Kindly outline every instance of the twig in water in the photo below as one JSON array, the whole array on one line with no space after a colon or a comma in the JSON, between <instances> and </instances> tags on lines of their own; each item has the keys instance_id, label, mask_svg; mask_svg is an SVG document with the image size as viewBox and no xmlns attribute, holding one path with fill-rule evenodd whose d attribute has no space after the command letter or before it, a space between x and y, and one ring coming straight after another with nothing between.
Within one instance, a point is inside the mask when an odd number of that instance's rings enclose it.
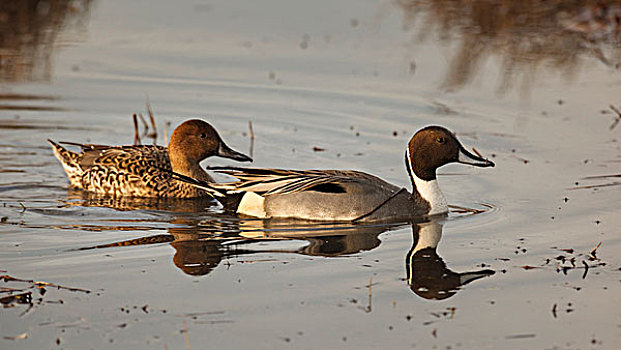
<instances>
[{"instance_id":1,"label":"twig in water","mask_svg":"<svg viewBox=\"0 0 621 350\"><path fill-rule=\"evenodd\" d=\"M32 292L28 291L27 292L23 292L18 294L13 294L0 297L0 304L4 305L8 305L13 303L24 304L31 304L32 302Z\"/></svg>"},{"instance_id":2,"label":"twig in water","mask_svg":"<svg viewBox=\"0 0 621 350\"><path fill-rule=\"evenodd\" d=\"M189 350L191 350L189 339L188 330L187 324L185 320L183 322L183 329L184 337L186 345L186 349Z\"/></svg>"},{"instance_id":3,"label":"twig in water","mask_svg":"<svg viewBox=\"0 0 621 350\"><path fill-rule=\"evenodd\" d=\"M599 175L583 177L582 179L602 179L607 178L620 177L621 179L621 174L612 174L610 175Z\"/></svg>"},{"instance_id":4,"label":"twig in water","mask_svg":"<svg viewBox=\"0 0 621 350\"><path fill-rule=\"evenodd\" d=\"M164 140L164 145L167 145L168 143L168 128L171 124L171 122L169 121L165 121L164 126L164 131L163 129L164 136L163 134Z\"/></svg>"},{"instance_id":5,"label":"twig in water","mask_svg":"<svg viewBox=\"0 0 621 350\"><path fill-rule=\"evenodd\" d=\"M140 119L140 120L144 126L144 132L142 134L143 137L148 135L149 130L149 126L146 121L142 114L143 113L139 113L138 115Z\"/></svg>"},{"instance_id":6,"label":"twig in water","mask_svg":"<svg viewBox=\"0 0 621 350\"><path fill-rule=\"evenodd\" d=\"M478 150L475 149L477 148L472 147L473 152L478 156L481 158L485 158L486 165L487 163L488 165L489 161L487 157L483 157L478 151Z\"/></svg>"},{"instance_id":7,"label":"twig in water","mask_svg":"<svg viewBox=\"0 0 621 350\"><path fill-rule=\"evenodd\" d=\"M158 135L154 118L154 115L151 108L150 103L148 96L147 95L146 102L146 106L147 112L149 116L153 132L147 135L148 137L153 138L154 146L156 143L157 137Z\"/></svg>"},{"instance_id":8,"label":"twig in water","mask_svg":"<svg viewBox=\"0 0 621 350\"><path fill-rule=\"evenodd\" d=\"M11 337L9 336L4 336L3 338L7 340L18 340L27 339L28 337L28 333L26 332L19 335Z\"/></svg>"},{"instance_id":9,"label":"twig in water","mask_svg":"<svg viewBox=\"0 0 621 350\"><path fill-rule=\"evenodd\" d=\"M365 312L370 313L372 310L372 278L371 276L369 281L368 288L368 304L366 308L365 307Z\"/></svg>"},{"instance_id":10,"label":"twig in water","mask_svg":"<svg viewBox=\"0 0 621 350\"><path fill-rule=\"evenodd\" d=\"M590 252L590 257L592 260L596 260L597 258L596 253L599 247L601 246L602 242L599 242L595 248Z\"/></svg>"},{"instance_id":11,"label":"twig in water","mask_svg":"<svg viewBox=\"0 0 621 350\"><path fill-rule=\"evenodd\" d=\"M254 134L252 121L249 120L248 124L249 124L250 142L250 146L249 153L250 157L253 157L253 152L255 135Z\"/></svg>"},{"instance_id":12,"label":"twig in water","mask_svg":"<svg viewBox=\"0 0 621 350\"><path fill-rule=\"evenodd\" d=\"M585 269L583 275L582 274L582 279L585 279L586 278L589 267L589 265L583 260L582 262L584 266Z\"/></svg>"},{"instance_id":13,"label":"twig in water","mask_svg":"<svg viewBox=\"0 0 621 350\"><path fill-rule=\"evenodd\" d=\"M7 275L1 275L0 280L2 280L5 282L12 281L29 283L36 287L40 288L44 286L67 290L88 293L92 291L84 289L72 287L66 287L48 282L29 280L17 278Z\"/></svg>"},{"instance_id":14,"label":"twig in water","mask_svg":"<svg viewBox=\"0 0 621 350\"><path fill-rule=\"evenodd\" d=\"M473 152L478 156L482 158L484 157L477 151L475 147L472 147Z\"/></svg>"},{"instance_id":15,"label":"twig in water","mask_svg":"<svg viewBox=\"0 0 621 350\"><path fill-rule=\"evenodd\" d=\"M134 131L134 145L141 145L141 142L138 129L138 124L137 115L134 113L132 117L133 117Z\"/></svg>"},{"instance_id":16,"label":"twig in water","mask_svg":"<svg viewBox=\"0 0 621 350\"><path fill-rule=\"evenodd\" d=\"M20 201L19 204L22 208L22 211L19 213L24 213L27 209L26 205L25 207Z\"/></svg>"},{"instance_id":17,"label":"twig in water","mask_svg":"<svg viewBox=\"0 0 621 350\"><path fill-rule=\"evenodd\" d=\"M609 129L612 130L614 129L621 120L621 111L620 111L613 105L608 106L617 114L617 118L616 116L615 119Z\"/></svg>"},{"instance_id":18,"label":"twig in water","mask_svg":"<svg viewBox=\"0 0 621 350\"><path fill-rule=\"evenodd\" d=\"M465 207L456 205L448 205L448 207L457 213L465 213L478 214L483 213L486 211L481 209L469 208Z\"/></svg>"},{"instance_id":19,"label":"twig in water","mask_svg":"<svg viewBox=\"0 0 621 350\"><path fill-rule=\"evenodd\" d=\"M573 187L568 189L569 190L591 189L598 188L608 187L621 185L621 182L615 182L601 184L593 185L589 185Z\"/></svg>"}]
</instances>

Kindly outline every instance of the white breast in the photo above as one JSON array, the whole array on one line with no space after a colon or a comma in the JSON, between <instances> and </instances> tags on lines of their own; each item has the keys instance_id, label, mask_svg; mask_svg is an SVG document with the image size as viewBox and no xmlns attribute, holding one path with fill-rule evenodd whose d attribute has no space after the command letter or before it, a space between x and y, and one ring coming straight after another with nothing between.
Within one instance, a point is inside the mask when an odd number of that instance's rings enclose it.
<instances>
[{"instance_id":1,"label":"white breast","mask_svg":"<svg viewBox=\"0 0 621 350\"><path fill-rule=\"evenodd\" d=\"M408 163L409 171L416 187L416 189L423 199L430 203L431 208L429 214L430 215L441 214L449 212L446 200L438 185L437 179L427 181L417 177L412 168L412 164L409 151L407 151Z\"/></svg>"},{"instance_id":2,"label":"white breast","mask_svg":"<svg viewBox=\"0 0 621 350\"><path fill-rule=\"evenodd\" d=\"M446 200L438 185L437 180L426 181L418 178L414 174L414 179L417 190L423 199L430 203L431 209L428 215L432 215L446 213L448 212L448 208Z\"/></svg>"}]
</instances>

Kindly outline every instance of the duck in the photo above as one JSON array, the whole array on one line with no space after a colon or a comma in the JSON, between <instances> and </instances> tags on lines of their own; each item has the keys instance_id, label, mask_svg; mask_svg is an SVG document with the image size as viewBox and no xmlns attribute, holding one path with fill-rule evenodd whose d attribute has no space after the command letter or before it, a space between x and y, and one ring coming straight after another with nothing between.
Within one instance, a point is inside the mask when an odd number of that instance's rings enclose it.
<instances>
[{"instance_id":1,"label":"duck","mask_svg":"<svg viewBox=\"0 0 621 350\"><path fill-rule=\"evenodd\" d=\"M437 252L437 247L443 232L443 223L439 220L431 219L412 224L412 246L405 259L406 266L406 279L411 291L420 297L431 300L441 300L449 298L456 294L462 287L476 280L494 275L495 271L488 269L460 272L456 272L448 268L444 260Z\"/></svg>"},{"instance_id":2,"label":"duck","mask_svg":"<svg viewBox=\"0 0 621 350\"><path fill-rule=\"evenodd\" d=\"M417 218L448 214L447 202L438 184L436 171L439 167L451 163L459 163L479 167L495 167L494 162L466 150L451 131L441 126L427 126L417 131L410 139L405 154L406 168L412 184L412 191L385 181L378 177L361 171L345 170L294 170L263 168L215 167L209 169L232 176L238 181L212 183L174 173L172 177L191 184L213 194L225 209L241 215L264 219L282 218L315 221L368 222L385 221L410 221Z\"/></svg>"},{"instance_id":3,"label":"duck","mask_svg":"<svg viewBox=\"0 0 621 350\"><path fill-rule=\"evenodd\" d=\"M211 197L210 192L202 190L185 182L172 179L170 171L199 180L205 183L213 182L213 178L198 164L203 160L214 155L243 162L251 162L252 158L227 146L212 125L200 119L190 119L179 125L172 134L168 147L153 145L132 145L114 146L65 142L59 143L80 147L82 152L73 152L49 139L55 156L60 162L68 177L71 187L102 195L121 197L189 198L200 197Z\"/></svg>"}]
</instances>

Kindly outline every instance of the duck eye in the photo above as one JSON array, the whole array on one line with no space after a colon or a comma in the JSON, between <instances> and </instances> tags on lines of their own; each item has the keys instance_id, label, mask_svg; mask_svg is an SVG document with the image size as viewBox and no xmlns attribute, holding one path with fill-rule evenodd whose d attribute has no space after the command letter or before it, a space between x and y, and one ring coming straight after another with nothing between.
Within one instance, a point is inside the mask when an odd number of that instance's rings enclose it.
<instances>
[{"instance_id":1,"label":"duck eye","mask_svg":"<svg viewBox=\"0 0 621 350\"><path fill-rule=\"evenodd\" d=\"M205 139L206 138L206 134L205 133L201 133L200 136L200 138Z\"/></svg>"},{"instance_id":2,"label":"duck eye","mask_svg":"<svg viewBox=\"0 0 621 350\"><path fill-rule=\"evenodd\" d=\"M437 142L440 144L444 144L445 142L445 138L440 136L440 137L437 138Z\"/></svg>"}]
</instances>

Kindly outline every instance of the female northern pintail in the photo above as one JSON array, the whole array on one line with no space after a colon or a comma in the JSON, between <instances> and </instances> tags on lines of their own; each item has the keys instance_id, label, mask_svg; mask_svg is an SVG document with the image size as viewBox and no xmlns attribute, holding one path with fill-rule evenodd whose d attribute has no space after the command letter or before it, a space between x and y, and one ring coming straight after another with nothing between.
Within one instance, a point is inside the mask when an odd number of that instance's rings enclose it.
<instances>
[{"instance_id":1,"label":"female northern pintail","mask_svg":"<svg viewBox=\"0 0 621 350\"><path fill-rule=\"evenodd\" d=\"M253 161L249 157L232 149L225 144L215 129L209 123L196 119L186 121L177 127L172 134L168 148L162 146L148 145L114 146L68 143L83 148L81 153L72 152L52 141L47 140L52 144L55 156L59 159L73 187L101 194L116 196L189 198L194 197L209 196L209 193L184 182L171 179L171 171L208 183L212 181L212 177L200 167L199 163L206 158L214 155L241 161Z\"/></svg>"},{"instance_id":2,"label":"female northern pintail","mask_svg":"<svg viewBox=\"0 0 621 350\"><path fill-rule=\"evenodd\" d=\"M436 169L446 164L455 162L481 167L493 167L495 163L467 151L449 130L438 126L428 126L416 132L409 142L405 156L407 169L411 180L413 189L412 193L372 175L357 171L335 170L308 170L304 171L272 169L225 167L211 168L215 171L235 176L240 181L224 183L210 183L177 175L173 177L185 181L210 192L222 203L224 207L237 213L262 218L292 218L308 220L339 221L392 221L407 220L423 216L448 213L447 203L438 185L436 177Z\"/></svg>"}]
</instances>

